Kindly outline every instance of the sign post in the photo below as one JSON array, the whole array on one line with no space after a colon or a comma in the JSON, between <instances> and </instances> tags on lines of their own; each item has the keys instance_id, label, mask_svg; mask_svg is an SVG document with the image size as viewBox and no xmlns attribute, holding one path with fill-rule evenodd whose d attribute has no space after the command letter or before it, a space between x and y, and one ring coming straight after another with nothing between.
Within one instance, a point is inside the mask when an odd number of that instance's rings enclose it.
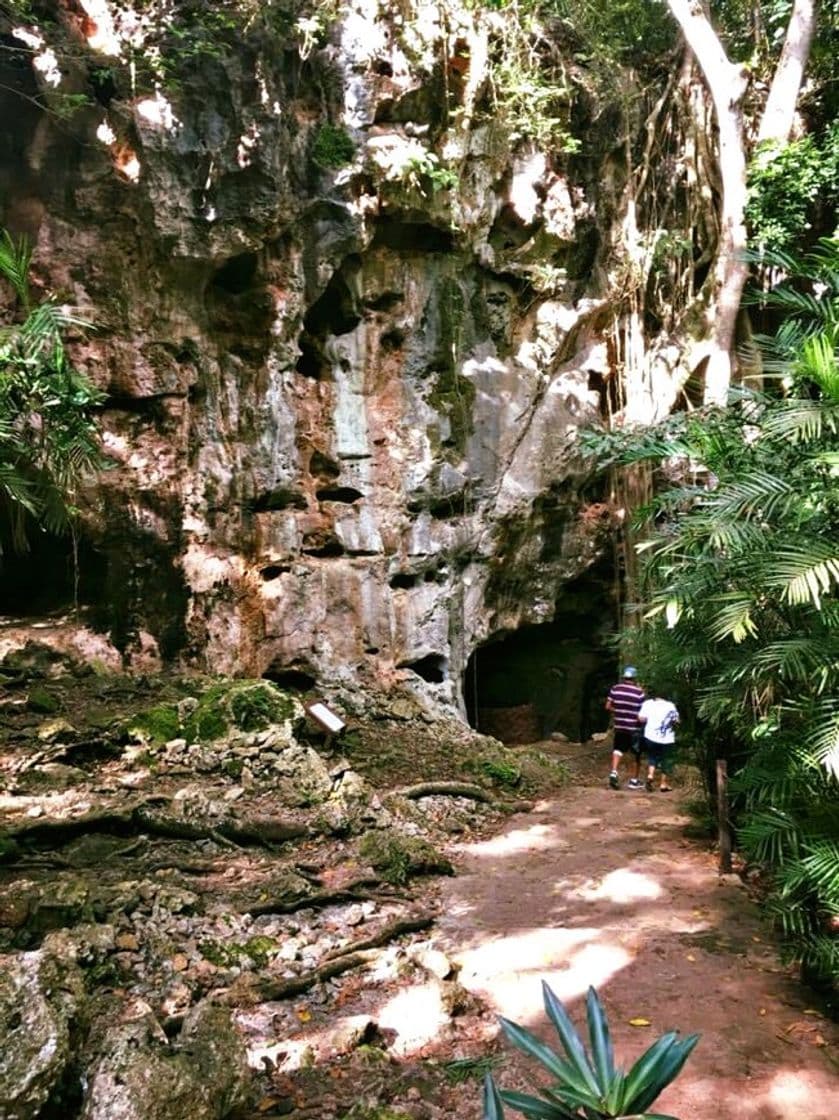
<instances>
[{"instance_id":1,"label":"sign post","mask_svg":"<svg viewBox=\"0 0 839 1120\"><path fill-rule=\"evenodd\" d=\"M319 726L325 733L324 745L327 750L331 748L335 736L340 734L347 726L345 722L323 702L316 701L306 705L305 711Z\"/></svg>"}]
</instances>

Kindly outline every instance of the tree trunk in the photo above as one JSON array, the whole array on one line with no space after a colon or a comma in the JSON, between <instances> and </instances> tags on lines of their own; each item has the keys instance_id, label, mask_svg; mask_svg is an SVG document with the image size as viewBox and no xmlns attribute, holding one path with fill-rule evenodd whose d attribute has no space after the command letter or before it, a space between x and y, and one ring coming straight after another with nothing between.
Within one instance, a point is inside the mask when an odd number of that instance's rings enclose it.
<instances>
[{"instance_id":1,"label":"tree trunk","mask_svg":"<svg viewBox=\"0 0 839 1120\"><path fill-rule=\"evenodd\" d=\"M797 100L810 50L815 29L817 10L817 0L795 0L785 40L761 120L757 138L758 142L773 141L783 143L789 140L793 127Z\"/></svg>"},{"instance_id":2,"label":"tree trunk","mask_svg":"<svg viewBox=\"0 0 839 1120\"><path fill-rule=\"evenodd\" d=\"M746 155L741 103L746 89L746 77L743 68L730 62L703 6L695 0L668 0L668 4L699 64L712 97L719 127L719 158L722 189L720 236L715 266L711 277L708 316L710 332L705 380L704 399L706 404L725 405L731 379L732 365L731 355L737 316L748 271L744 256L746 245L745 213L746 193Z\"/></svg>"},{"instance_id":3,"label":"tree trunk","mask_svg":"<svg viewBox=\"0 0 839 1120\"><path fill-rule=\"evenodd\" d=\"M731 63L710 21L706 6L699 0L666 0L700 66L713 101L719 128L719 159L722 184L720 235L715 266L709 281L707 316L709 331L704 396L705 404L724 405L732 376L732 354L737 317L748 270L744 257L746 246L745 212L747 155L741 105L747 84L744 69ZM791 133L797 101L815 28L817 0L795 0L783 47L759 129L758 140L787 141Z\"/></svg>"}]
</instances>

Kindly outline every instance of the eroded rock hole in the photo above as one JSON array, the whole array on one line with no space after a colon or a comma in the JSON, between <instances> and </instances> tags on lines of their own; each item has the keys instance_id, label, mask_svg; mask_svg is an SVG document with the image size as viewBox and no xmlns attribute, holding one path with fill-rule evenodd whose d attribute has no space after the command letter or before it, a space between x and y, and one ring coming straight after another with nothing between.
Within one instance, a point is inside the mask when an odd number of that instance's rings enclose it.
<instances>
[{"instance_id":1,"label":"eroded rock hole","mask_svg":"<svg viewBox=\"0 0 839 1120\"><path fill-rule=\"evenodd\" d=\"M260 570L260 575L263 581L269 582L274 580L291 570L290 565L267 565Z\"/></svg>"},{"instance_id":2,"label":"eroded rock hole","mask_svg":"<svg viewBox=\"0 0 839 1120\"><path fill-rule=\"evenodd\" d=\"M392 353L401 349L404 344L405 339L405 335L404 331L398 328L394 328L384 333L383 333L380 339L380 347L383 351Z\"/></svg>"},{"instance_id":3,"label":"eroded rock hole","mask_svg":"<svg viewBox=\"0 0 839 1120\"><path fill-rule=\"evenodd\" d=\"M290 508L297 509L305 509L307 504L305 496L299 491L286 487L276 487L257 496L250 505L254 512L261 512L282 510Z\"/></svg>"},{"instance_id":4,"label":"eroded rock hole","mask_svg":"<svg viewBox=\"0 0 839 1120\"><path fill-rule=\"evenodd\" d=\"M258 259L255 253L244 253L231 258L218 268L213 277L211 283L213 288L229 294L238 295L248 291L252 286L257 273Z\"/></svg>"},{"instance_id":5,"label":"eroded rock hole","mask_svg":"<svg viewBox=\"0 0 839 1120\"><path fill-rule=\"evenodd\" d=\"M470 725L507 743L535 742L559 731L570 740L582 742L608 727L609 717L603 705L618 668L615 653L609 642L616 624L615 588L611 567L606 565L566 586L557 602L554 620L546 624L525 626L513 632L499 635L471 655L464 677L464 695Z\"/></svg>"},{"instance_id":6,"label":"eroded rock hole","mask_svg":"<svg viewBox=\"0 0 839 1120\"><path fill-rule=\"evenodd\" d=\"M316 491L316 496L319 502L335 502L347 504L352 504L364 497L363 493L352 487L330 486L332 487L322 487Z\"/></svg>"},{"instance_id":7,"label":"eroded rock hole","mask_svg":"<svg viewBox=\"0 0 839 1120\"><path fill-rule=\"evenodd\" d=\"M310 540L304 539L304 546L301 550L303 554L315 558L336 558L345 554L345 548L337 538L338 537L330 536L324 539L315 537Z\"/></svg>"},{"instance_id":8,"label":"eroded rock hole","mask_svg":"<svg viewBox=\"0 0 839 1120\"><path fill-rule=\"evenodd\" d=\"M311 456L309 464L309 473L313 476L332 481L340 476L340 467L336 461L318 450L315 450Z\"/></svg>"},{"instance_id":9,"label":"eroded rock hole","mask_svg":"<svg viewBox=\"0 0 839 1120\"><path fill-rule=\"evenodd\" d=\"M383 218L378 222L371 249L382 247L403 252L415 251L425 253L448 252L453 249L454 241L451 233L437 228L428 223L400 221L395 219Z\"/></svg>"},{"instance_id":10,"label":"eroded rock hole","mask_svg":"<svg viewBox=\"0 0 839 1120\"><path fill-rule=\"evenodd\" d=\"M389 582L389 586L394 589L410 589L417 585L418 578L417 574L399 572L392 576Z\"/></svg>"},{"instance_id":11,"label":"eroded rock hole","mask_svg":"<svg viewBox=\"0 0 839 1120\"><path fill-rule=\"evenodd\" d=\"M440 654L429 654L422 658L412 661L405 661L398 664L398 668L408 669L416 674L429 683L441 683L447 679L447 659Z\"/></svg>"},{"instance_id":12,"label":"eroded rock hole","mask_svg":"<svg viewBox=\"0 0 839 1120\"><path fill-rule=\"evenodd\" d=\"M354 330L361 320L356 291L355 277L360 267L360 260L356 257L350 257L332 277L326 288L306 312L303 321L303 328L298 341L300 353L296 368L302 375L319 380L325 378L329 371L329 362L324 353L324 345L328 337L346 334Z\"/></svg>"},{"instance_id":13,"label":"eroded rock hole","mask_svg":"<svg viewBox=\"0 0 839 1120\"><path fill-rule=\"evenodd\" d=\"M270 680L279 687L287 691L302 693L310 692L316 685L317 679L313 674L301 668L291 666L287 667L273 664L262 675L263 679Z\"/></svg>"}]
</instances>

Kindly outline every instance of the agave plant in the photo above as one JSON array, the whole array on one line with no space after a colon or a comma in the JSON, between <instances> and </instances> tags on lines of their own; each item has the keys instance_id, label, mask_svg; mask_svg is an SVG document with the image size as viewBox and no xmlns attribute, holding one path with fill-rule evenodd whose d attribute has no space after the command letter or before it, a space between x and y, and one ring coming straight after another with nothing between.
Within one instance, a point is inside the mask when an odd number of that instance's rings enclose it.
<instances>
[{"instance_id":1,"label":"agave plant","mask_svg":"<svg viewBox=\"0 0 839 1120\"><path fill-rule=\"evenodd\" d=\"M672 1117L646 1111L670 1082L677 1076L699 1039L697 1034L681 1040L676 1032L666 1033L650 1046L626 1074L616 1067L607 1019L594 987L588 990L587 1013L591 1052L587 1051L562 1003L548 985L543 983L544 1002L547 1015L557 1032L566 1056L562 1057L523 1027L503 1018L500 1023L508 1039L519 1049L539 1062L555 1079L553 1084L539 1089L540 1097L498 1089L489 1073L484 1083L484 1120L504 1120L504 1103L530 1120L676 1120Z\"/></svg>"}]
</instances>

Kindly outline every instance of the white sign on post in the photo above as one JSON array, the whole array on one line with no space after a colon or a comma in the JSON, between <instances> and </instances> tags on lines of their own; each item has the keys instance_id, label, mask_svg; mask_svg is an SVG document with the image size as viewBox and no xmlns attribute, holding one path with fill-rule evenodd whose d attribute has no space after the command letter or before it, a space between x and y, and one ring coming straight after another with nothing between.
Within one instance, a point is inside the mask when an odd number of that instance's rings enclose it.
<instances>
[{"instance_id":1,"label":"white sign on post","mask_svg":"<svg viewBox=\"0 0 839 1120\"><path fill-rule=\"evenodd\" d=\"M335 713L322 702L315 702L305 707L308 714L325 730L331 735L339 734L346 727L346 723Z\"/></svg>"}]
</instances>

